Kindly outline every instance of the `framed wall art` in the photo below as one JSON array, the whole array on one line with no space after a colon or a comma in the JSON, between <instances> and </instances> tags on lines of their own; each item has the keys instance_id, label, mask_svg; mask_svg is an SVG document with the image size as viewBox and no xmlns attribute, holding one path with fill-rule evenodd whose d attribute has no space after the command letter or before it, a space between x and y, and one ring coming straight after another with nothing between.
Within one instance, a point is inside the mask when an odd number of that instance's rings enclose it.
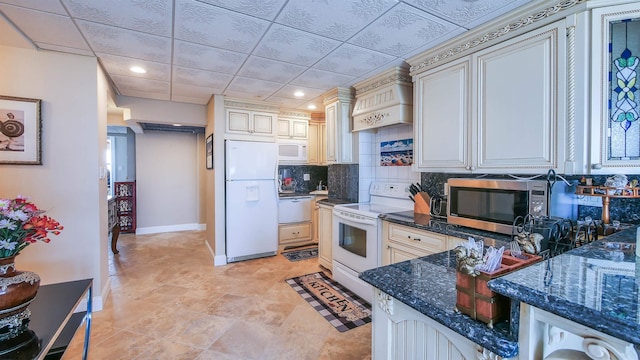
<instances>
[{"instance_id":1,"label":"framed wall art","mask_svg":"<svg viewBox=\"0 0 640 360\"><path fill-rule=\"evenodd\" d=\"M413 139L405 139L401 140L397 140L381 142L380 149L380 166L410 166L413 162Z\"/></svg>"},{"instance_id":2,"label":"framed wall art","mask_svg":"<svg viewBox=\"0 0 640 360\"><path fill-rule=\"evenodd\" d=\"M12 164L41 165L41 100L37 99L24 98L5 96L0 95L0 164Z\"/></svg>"},{"instance_id":3,"label":"framed wall art","mask_svg":"<svg viewBox=\"0 0 640 360\"><path fill-rule=\"evenodd\" d=\"M213 134L210 134L206 139L206 169L213 169Z\"/></svg>"}]
</instances>

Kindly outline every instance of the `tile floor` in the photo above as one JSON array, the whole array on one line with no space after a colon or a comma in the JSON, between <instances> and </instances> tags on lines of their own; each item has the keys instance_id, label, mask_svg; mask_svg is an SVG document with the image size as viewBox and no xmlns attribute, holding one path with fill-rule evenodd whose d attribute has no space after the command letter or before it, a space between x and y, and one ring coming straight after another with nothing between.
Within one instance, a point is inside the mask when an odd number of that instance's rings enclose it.
<instances>
[{"instance_id":1,"label":"tile floor","mask_svg":"<svg viewBox=\"0 0 640 360\"><path fill-rule=\"evenodd\" d=\"M275 359L371 359L371 323L342 333L336 330L284 281L288 278L323 270L315 259L292 262L280 255L214 267L211 256L204 244L204 232L177 232L147 235L121 234L118 245L121 254L109 256L111 292L105 301L104 310L94 313L89 358L93 360L106 359L140 360L145 359L218 359L222 360ZM62 360L81 359L84 326L77 332Z\"/></svg>"}]
</instances>

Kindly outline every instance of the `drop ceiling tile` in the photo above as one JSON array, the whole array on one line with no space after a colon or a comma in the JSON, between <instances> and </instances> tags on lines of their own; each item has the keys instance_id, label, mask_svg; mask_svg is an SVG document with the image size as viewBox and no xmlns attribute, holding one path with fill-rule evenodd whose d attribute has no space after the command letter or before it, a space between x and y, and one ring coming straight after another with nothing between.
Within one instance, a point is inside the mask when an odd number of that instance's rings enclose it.
<instances>
[{"instance_id":1,"label":"drop ceiling tile","mask_svg":"<svg viewBox=\"0 0 640 360\"><path fill-rule=\"evenodd\" d=\"M170 101L171 99L170 94L160 93L156 93L144 90L140 91L141 90L124 89L126 90L119 93L124 96L133 97L156 100L161 100Z\"/></svg>"},{"instance_id":2,"label":"drop ceiling tile","mask_svg":"<svg viewBox=\"0 0 640 360\"><path fill-rule=\"evenodd\" d=\"M349 83L355 79L356 77L339 74L311 68L295 79L289 84L308 87L322 90L326 90Z\"/></svg>"},{"instance_id":3,"label":"drop ceiling tile","mask_svg":"<svg viewBox=\"0 0 640 360\"><path fill-rule=\"evenodd\" d=\"M171 66L167 64L141 60L119 56L99 53L97 55L105 69L109 74L128 76L154 80L169 81L171 78ZM139 66L143 68L147 71L145 74L137 74L130 71L131 66Z\"/></svg>"},{"instance_id":4,"label":"drop ceiling tile","mask_svg":"<svg viewBox=\"0 0 640 360\"><path fill-rule=\"evenodd\" d=\"M174 84L190 84L196 86L214 89L220 94L233 78L232 75L196 69L174 66L173 69L173 78Z\"/></svg>"},{"instance_id":5,"label":"drop ceiling tile","mask_svg":"<svg viewBox=\"0 0 640 360\"><path fill-rule=\"evenodd\" d=\"M172 98L176 97L176 96L193 98L208 99L215 93L221 93L220 89L213 89L206 87L197 86L184 84L174 83L172 87Z\"/></svg>"},{"instance_id":6,"label":"drop ceiling tile","mask_svg":"<svg viewBox=\"0 0 640 360\"><path fill-rule=\"evenodd\" d=\"M97 53L103 53L123 56L164 63L169 63L171 60L171 39L169 38L119 28L81 20L77 20L77 24L83 32L93 50Z\"/></svg>"},{"instance_id":7,"label":"drop ceiling tile","mask_svg":"<svg viewBox=\"0 0 640 360\"><path fill-rule=\"evenodd\" d=\"M136 0L62 0L72 17L85 20L142 32L168 37L172 35L172 26L173 4L172 0L146 0L142 1ZM122 9L128 9L123 12Z\"/></svg>"},{"instance_id":8,"label":"drop ceiling tile","mask_svg":"<svg viewBox=\"0 0 640 360\"><path fill-rule=\"evenodd\" d=\"M238 75L249 78L261 79L264 80L281 83L287 83L304 71L306 67L291 64L273 60L252 56L250 56L238 72Z\"/></svg>"},{"instance_id":9,"label":"drop ceiling tile","mask_svg":"<svg viewBox=\"0 0 640 360\"><path fill-rule=\"evenodd\" d=\"M404 2L443 18L448 21L463 27L470 28L481 24L497 16L505 13L515 8L531 1L532 0L486 0L482 1L454 0L443 1L439 0L404 0Z\"/></svg>"},{"instance_id":10,"label":"drop ceiling tile","mask_svg":"<svg viewBox=\"0 0 640 360\"><path fill-rule=\"evenodd\" d=\"M81 49L73 48L51 44L35 42L37 48L47 50L60 52L64 53L80 55L87 56L91 56L91 57L95 56L93 52L89 49Z\"/></svg>"},{"instance_id":11,"label":"drop ceiling tile","mask_svg":"<svg viewBox=\"0 0 640 360\"><path fill-rule=\"evenodd\" d=\"M188 0L177 0L176 5L175 38L190 42L212 46L234 51L248 53L253 49L269 26L270 22L217 7Z\"/></svg>"},{"instance_id":12,"label":"drop ceiling tile","mask_svg":"<svg viewBox=\"0 0 640 360\"><path fill-rule=\"evenodd\" d=\"M345 43L317 63L314 67L318 69L335 72L348 75L359 76L365 73L375 70L396 59L396 57L382 53L366 49Z\"/></svg>"},{"instance_id":13,"label":"drop ceiling tile","mask_svg":"<svg viewBox=\"0 0 640 360\"><path fill-rule=\"evenodd\" d=\"M273 20L280 11L283 5L288 0L244 0L240 1L236 0L200 0L201 2L226 8L235 11L267 20Z\"/></svg>"},{"instance_id":14,"label":"drop ceiling tile","mask_svg":"<svg viewBox=\"0 0 640 360\"><path fill-rule=\"evenodd\" d=\"M210 95L208 96L194 97L178 95L173 94L175 95L172 95L170 100L176 102L180 102L193 104L200 105L206 105L209 101L211 97ZM182 124L185 121L181 121Z\"/></svg>"},{"instance_id":15,"label":"drop ceiling tile","mask_svg":"<svg viewBox=\"0 0 640 360\"><path fill-rule=\"evenodd\" d=\"M281 24L338 40L347 40L372 21L397 4L396 0L326 0L322 1L289 1L275 21Z\"/></svg>"},{"instance_id":16,"label":"drop ceiling tile","mask_svg":"<svg viewBox=\"0 0 640 360\"><path fill-rule=\"evenodd\" d=\"M271 96L265 100L272 104L278 105L280 107L292 109L295 109L303 107L307 102L306 100L296 100L288 98L273 96Z\"/></svg>"},{"instance_id":17,"label":"drop ceiling tile","mask_svg":"<svg viewBox=\"0 0 640 360\"><path fill-rule=\"evenodd\" d=\"M174 65L231 74L235 74L247 58L246 54L230 51L202 45L194 44L176 40L174 43Z\"/></svg>"},{"instance_id":18,"label":"drop ceiling tile","mask_svg":"<svg viewBox=\"0 0 640 360\"><path fill-rule=\"evenodd\" d=\"M235 77L231 82L227 88L229 91L242 92L255 95L259 95L263 98L267 97L278 90L283 84L247 78L239 77Z\"/></svg>"},{"instance_id":19,"label":"drop ceiling tile","mask_svg":"<svg viewBox=\"0 0 640 360\"><path fill-rule=\"evenodd\" d=\"M112 75L111 77L119 91L124 95L126 91L148 91L151 93L170 95L170 83L166 81L162 81L119 75Z\"/></svg>"},{"instance_id":20,"label":"drop ceiling tile","mask_svg":"<svg viewBox=\"0 0 640 360\"><path fill-rule=\"evenodd\" d=\"M302 102L308 101L322 94L327 91L319 89L301 86L291 85L287 85L282 88L273 94L272 97L283 98L293 100L298 100ZM302 91L305 95L302 97L297 97L293 94L298 91Z\"/></svg>"},{"instance_id":21,"label":"drop ceiling tile","mask_svg":"<svg viewBox=\"0 0 640 360\"><path fill-rule=\"evenodd\" d=\"M0 4L7 4L14 5L30 9L38 10L50 13L61 15L68 15L61 3L57 1L28 0L0 0Z\"/></svg>"},{"instance_id":22,"label":"drop ceiling tile","mask_svg":"<svg viewBox=\"0 0 640 360\"><path fill-rule=\"evenodd\" d=\"M310 66L336 48L340 45L340 42L280 25L274 24L260 42L252 54L267 58L302 65Z\"/></svg>"},{"instance_id":23,"label":"drop ceiling tile","mask_svg":"<svg viewBox=\"0 0 640 360\"><path fill-rule=\"evenodd\" d=\"M91 50L70 18L65 16L13 6L0 4L0 11L25 33L34 43L42 43L60 46L74 49Z\"/></svg>"},{"instance_id":24,"label":"drop ceiling tile","mask_svg":"<svg viewBox=\"0 0 640 360\"><path fill-rule=\"evenodd\" d=\"M430 42L435 41L456 31L463 31L462 28L431 15L427 13L404 4L399 4L374 22L353 38L347 42L373 50L400 57Z\"/></svg>"}]
</instances>

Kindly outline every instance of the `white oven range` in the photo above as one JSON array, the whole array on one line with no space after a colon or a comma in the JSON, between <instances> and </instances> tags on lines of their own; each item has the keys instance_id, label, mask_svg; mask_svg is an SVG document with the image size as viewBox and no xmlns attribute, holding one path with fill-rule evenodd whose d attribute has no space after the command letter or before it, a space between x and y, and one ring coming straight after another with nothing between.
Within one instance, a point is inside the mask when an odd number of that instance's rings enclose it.
<instances>
[{"instance_id":1,"label":"white oven range","mask_svg":"<svg viewBox=\"0 0 640 360\"><path fill-rule=\"evenodd\" d=\"M371 303L373 295L371 286L358 278L360 272L377 267L381 265L382 227L382 221L378 216L382 214L413 210L413 203L409 197L409 189L410 183L373 182L369 188L370 202L339 205L333 207L333 217L332 251L333 259L333 279Z\"/></svg>"}]
</instances>

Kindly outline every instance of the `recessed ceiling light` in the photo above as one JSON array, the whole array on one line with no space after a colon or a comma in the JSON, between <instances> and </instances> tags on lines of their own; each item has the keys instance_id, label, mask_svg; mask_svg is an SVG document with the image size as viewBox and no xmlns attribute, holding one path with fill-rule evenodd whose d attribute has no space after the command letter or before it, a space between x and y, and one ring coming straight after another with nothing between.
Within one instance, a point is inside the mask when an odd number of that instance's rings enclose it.
<instances>
[{"instance_id":1,"label":"recessed ceiling light","mask_svg":"<svg viewBox=\"0 0 640 360\"><path fill-rule=\"evenodd\" d=\"M304 92L300 91L296 91L294 94L294 96L299 97L300 97L304 96Z\"/></svg>"},{"instance_id":2,"label":"recessed ceiling light","mask_svg":"<svg viewBox=\"0 0 640 360\"><path fill-rule=\"evenodd\" d=\"M182 124L171 124L175 127L179 127L183 125Z\"/></svg>"},{"instance_id":3,"label":"recessed ceiling light","mask_svg":"<svg viewBox=\"0 0 640 360\"><path fill-rule=\"evenodd\" d=\"M308 109L312 110L316 109L316 106L312 104L310 105L308 105Z\"/></svg>"},{"instance_id":4,"label":"recessed ceiling light","mask_svg":"<svg viewBox=\"0 0 640 360\"><path fill-rule=\"evenodd\" d=\"M139 66L134 66L130 68L130 72L131 71L135 73L143 74L146 73L146 70L143 68Z\"/></svg>"}]
</instances>

